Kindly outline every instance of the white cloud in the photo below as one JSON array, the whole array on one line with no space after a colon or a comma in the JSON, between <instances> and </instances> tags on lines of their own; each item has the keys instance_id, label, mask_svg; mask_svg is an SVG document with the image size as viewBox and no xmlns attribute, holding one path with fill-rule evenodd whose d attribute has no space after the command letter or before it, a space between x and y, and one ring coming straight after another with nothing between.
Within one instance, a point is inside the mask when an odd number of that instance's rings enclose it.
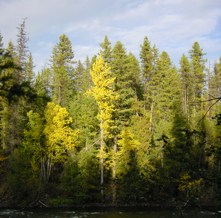
<instances>
[{"instance_id":1,"label":"white cloud","mask_svg":"<svg viewBox=\"0 0 221 218\"><path fill-rule=\"evenodd\" d=\"M176 59L181 53L188 51L194 41L200 41L205 50L211 58L217 58L219 51L216 42L220 44L220 40L212 38L216 32L221 33L218 26L221 19L221 0L154 0L114 0L110 1L106 0L35 0L0 0L0 30L6 42L10 39L15 41L17 32L16 28L23 18L28 17L27 24L27 30L30 34L30 46L37 62L36 65L46 62L42 59L50 56L53 47L57 41L60 34L65 33L71 39L76 57L81 59L87 55L91 56L99 50L99 44L103 39L106 34L112 43L112 45L118 40L125 44L127 51L139 54L140 44L142 43L144 36L148 36L153 45L155 43L160 50L166 50L171 55L172 59Z\"/></svg>"}]
</instances>

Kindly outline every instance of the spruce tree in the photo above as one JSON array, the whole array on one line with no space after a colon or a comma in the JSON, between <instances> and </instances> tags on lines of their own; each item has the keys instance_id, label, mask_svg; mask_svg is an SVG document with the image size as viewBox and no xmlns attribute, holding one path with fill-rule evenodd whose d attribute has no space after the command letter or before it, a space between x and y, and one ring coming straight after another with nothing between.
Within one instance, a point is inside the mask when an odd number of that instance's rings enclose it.
<instances>
[{"instance_id":1,"label":"spruce tree","mask_svg":"<svg viewBox=\"0 0 221 218\"><path fill-rule=\"evenodd\" d=\"M221 56L218 61L214 65L214 69L211 73L209 79L209 95L209 99L215 98L219 98L221 95ZM219 113L220 106L220 102L218 102L212 107L210 112L213 111L216 113ZM214 102L213 100L211 103L210 101L210 107ZM211 113L211 114L215 115L212 113Z\"/></svg>"},{"instance_id":2,"label":"spruce tree","mask_svg":"<svg viewBox=\"0 0 221 218\"><path fill-rule=\"evenodd\" d=\"M73 65L75 62L73 61L74 55L71 43L68 37L64 34L63 34L59 37L59 41L55 47L54 47L52 56L51 60L52 64L52 73L53 77L52 92L52 97L54 102L61 105L62 106L67 106L71 96L72 96L74 89L74 72Z\"/></svg>"},{"instance_id":3,"label":"spruce tree","mask_svg":"<svg viewBox=\"0 0 221 218\"><path fill-rule=\"evenodd\" d=\"M206 60L204 57L205 54L201 48L198 42L194 42L192 48L189 53L190 53L191 61L191 68L193 76L194 82L194 91L193 89L194 99L196 101L200 101L203 95L203 90L205 83L205 64Z\"/></svg>"},{"instance_id":4,"label":"spruce tree","mask_svg":"<svg viewBox=\"0 0 221 218\"><path fill-rule=\"evenodd\" d=\"M128 62L127 67L129 78L127 79L131 81L131 82L130 86L133 90L136 95L136 98L140 100L142 99L143 91L141 81L141 73L139 63L136 57L131 53L129 53L128 56Z\"/></svg>"},{"instance_id":5,"label":"spruce tree","mask_svg":"<svg viewBox=\"0 0 221 218\"><path fill-rule=\"evenodd\" d=\"M141 68L142 78L144 89L144 94L145 98L148 108L152 107L151 106L151 105L148 106L150 98L149 93L151 89L150 84L149 84L152 78L156 72L156 63L158 56L158 51L156 47L154 46L152 47L150 42L148 38L146 37L145 37L142 45L141 46L140 56L141 62Z\"/></svg>"},{"instance_id":6,"label":"spruce tree","mask_svg":"<svg viewBox=\"0 0 221 218\"><path fill-rule=\"evenodd\" d=\"M114 84L115 90L119 95L119 98L116 106L117 110L115 115L118 128L120 128L119 130L124 126L129 124L130 120L130 118L133 113L132 105L136 97L135 90L132 89L134 82L135 82L132 74L134 73L129 65L128 56L125 49L123 44L119 41L117 41L112 51L112 56L111 69L116 79Z\"/></svg>"},{"instance_id":7,"label":"spruce tree","mask_svg":"<svg viewBox=\"0 0 221 218\"><path fill-rule=\"evenodd\" d=\"M104 40L101 44L100 42L100 46L101 48L99 54L102 55L103 60L109 64L111 63L111 55L112 51L111 44L109 41L108 37L106 36L105 35Z\"/></svg>"},{"instance_id":8,"label":"spruce tree","mask_svg":"<svg viewBox=\"0 0 221 218\"><path fill-rule=\"evenodd\" d=\"M29 82L31 86L32 84L33 86L34 80L34 73L33 69L34 71L34 66L32 54L30 53L27 58L27 61L25 67L26 76L25 80Z\"/></svg>"},{"instance_id":9,"label":"spruce tree","mask_svg":"<svg viewBox=\"0 0 221 218\"><path fill-rule=\"evenodd\" d=\"M4 45L3 41L3 37L0 32L0 49L3 49L3 45Z\"/></svg>"},{"instance_id":10,"label":"spruce tree","mask_svg":"<svg viewBox=\"0 0 221 218\"><path fill-rule=\"evenodd\" d=\"M170 121L171 119L171 113L173 109L174 105L180 98L180 79L175 68L172 64L171 60L168 54L164 51L161 54L157 63L157 69L158 75L156 75L158 78L155 77L155 80L158 81L156 89L154 90L157 96L158 96L156 100L158 105L157 104L159 118L166 121Z\"/></svg>"},{"instance_id":11,"label":"spruce tree","mask_svg":"<svg viewBox=\"0 0 221 218\"><path fill-rule=\"evenodd\" d=\"M193 76L191 72L191 68L190 63L187 57L183 54L180 60L180 69L179 69L181 76L182 93L183 99L183 110L185 114L188 119L189 120L191 112L191 102L193 102L193 84L194 86Z\"/></svg>"},{"instance_id":12,"label":"spruce tree","mask_svg":"<svg viewBox=\"0 0 221 218\"><path fill-rule=\"evenodd\" d=\"M21 83L26 80L27 76L25 71L25 67L27 62L28 52L28 35L26 31L26 19L24 19L22 23L18 26L17 43L16 51L17 55L17 60L18 64L21 68L20 74L18 79L19 79L20 84Z\"/></svg>"}]
</instances>

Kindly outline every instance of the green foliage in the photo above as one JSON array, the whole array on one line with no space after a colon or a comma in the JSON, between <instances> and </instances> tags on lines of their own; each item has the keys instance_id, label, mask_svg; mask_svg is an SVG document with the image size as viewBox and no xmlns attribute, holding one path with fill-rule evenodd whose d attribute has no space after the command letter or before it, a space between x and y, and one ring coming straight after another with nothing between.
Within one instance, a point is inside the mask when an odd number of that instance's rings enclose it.
<instances>
[{"instance_id":1,"label":"green foliage","mask_svg":"<svg viewBox=\"0 0 221 218\"><path fill-rule=\"evenodd\" d=\"M198 42L194 42L194 43L191 50L190 51L191 62L191 66L193 74L194 82L194 96L195 100L200 100L201 96L202 97L204 85L205 83L205 72L204 74L205 67L205 63L206 61L203 56L205 55Z\"/></svg>"},{"instance_id":2,"label":"green foliage","mask_svg":"<svg viewBox=\"0 0 221 218\"><path fill-rule=\"evenodd\" d=\"M104 41L101 43L100 44L101 49L99 53L102 57L105 62L109 64L111 63L111 56L112 52L111 43L110 43L108 38L106 35L104 38Z\"/></svg>"},{"instance_id":3,"label":"green foliage","mask_svg":"<svg viewBox=\"0 0 221 218\"><path fill-rule=\"evenodd\" d=\"M190 57L181 55L179 70L174 66L168 54L164 51L159 54L158 49L145 37L140 49L140 59L127 52L123 44L118 40L113 47L106 35L100 46L99 56L94 55L91 60L87 57L85 62L79 61L75 63L71 42L67 36L62 34L53 49L50 67L42 69L35 77L33 60L27 45L28 39L24 22L20 24L16 47L11 41L5 50L2 37L0 34L0 173L0 199L12 205L25 206L30 205L34 206L41 202L51 206L69 206L92 203L135 204L151 204L168 202L168 205L183 201L187 204L218 203L221 190L221 148L220 105L221 59L214 65L214 70L206 69L205 55L198 42L194 43L190 51Z\"/></svg>"},{"instance_id":4,"label":"green foliage","mask_svg":"<svg viewBox=\"0 0 221 218\"><path fill-rule=\"evenodd\" d=\"M74 90L73 84L74 74L73 64L76 63L73 61L74 55L72 48L71 43L68 37L64 34L63 34L59 37L59 41L55 47L54 47L51 61L52 63L52 96L53 100L56 104L60 104L61 106L65 106L67 107Z\"/></svg>"},{"instance_id":5,"label":"green foliage","mask_svg":"<svg viewBox=\"0 0 221 218\"><path fill-rule=\"evenodd\" d=\"M131 132L130 129L126 128L122 130L119 136L118 145L119 146L118 150L116 154L114 154L113 158L116 158L116 164L117 162L116 171L116 176L119 177L125 176L131 169L131 166L132 168L134 164L133 162L135 158L136 149L137 150L139 150L140 144L140 143Z\"/></svg>"},{"instance_id":6,"label":"green foliage","mask_svg":"<svg viewBox=\"0 0 221 218\"><path fill-rule=\"evenodd\" d=\"M10 203L14 206L25 206L34 201L37 196L38 192L38 183L39 181L33 176L29 160L30 160L30 156L25 152L19 149L15 149L11 155L10 157L9 164L9 171L7 175L7 184L9 189L10 195L14 196Z\"/></svg>"}]
</instances>

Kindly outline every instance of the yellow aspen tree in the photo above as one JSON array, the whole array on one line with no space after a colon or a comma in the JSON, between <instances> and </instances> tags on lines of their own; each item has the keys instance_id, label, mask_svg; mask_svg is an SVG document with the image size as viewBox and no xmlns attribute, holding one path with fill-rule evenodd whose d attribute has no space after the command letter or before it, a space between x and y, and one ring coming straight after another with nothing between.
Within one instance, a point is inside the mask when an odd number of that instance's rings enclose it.
<instances>
[{"instance_id":1,"label":"yellow aspen tree","mask_svg":"<svg viewBox=\"0 0 221 218\"><path fill-rule=\"evenodd\" d=\"M94 85L88 92L88 94L93 96L98 106L99 111L98 116L98 117L100 124L100 151L98 156L100 160L101 188L101 196L103 200L104 171L104 161L106 156L105 151L105 140L112 137L111 130L113 127L114 122L112 118L113 113L115 110L115 101L116 101L118 97L117 93L113 90L113 85L115 78L114 79L111 72L111 68L108 65L108 64L103 61L101 54L96 60L92 67L91 71L90 72L92 80L94 84Z\"/></svg>"},{"instance_id":2,"label":"yellow aspen tree","mask_svg":"<svg viewBox=\"0 0 221 218\"><path fill-rule=\"evenodd\" d=\"M48 178L50 175L51 168L55 162L64 162L68 154L72 152L74 148L77 144L78 134L78 130L74 130L71 128L72 118L70 117L68 112L66 108L62 107L59 105L54 104L53 102L49 102L47 105L45 112L45 116L46 122L44 132L46 139L46 149L48 160L47 169L48 167Z\"/></svg>"}]
</instances>

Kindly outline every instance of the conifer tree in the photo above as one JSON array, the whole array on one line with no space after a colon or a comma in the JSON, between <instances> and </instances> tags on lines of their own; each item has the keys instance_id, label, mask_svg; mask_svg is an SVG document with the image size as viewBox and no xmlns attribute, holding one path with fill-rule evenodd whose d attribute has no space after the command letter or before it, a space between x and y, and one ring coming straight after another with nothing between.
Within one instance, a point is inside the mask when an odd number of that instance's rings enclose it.
<instances>
[{"instance_id":1,"label":"conifer tree","mask_svg":"<svg viewBox=\"0 0 221 218\"><path fill-rule=\"evenodd\" d=\"M111 68L113 73L116 78L114 85L115 89L119 96L116 107L117 110L115 115L118 128L120 128L118 132L119 133L121 128L124 126L129 124L130 120L130 118L133 113L132 105L136 97L135 90L132 88L135 81L133 80L134 78L133 72L134 73L131 69L131 67L129 70L128 57L126 51L123 44L119 41L117 41L112 51L112 57Z\"/></svg>"},{"instance_id":2,"label":"conifer tree","mask_svg":"<svg viewBox=\"0 0 221 218\"><path fill-rule=\"evenodd\" d=\"M100 46L101 48L99 54L102 55L103 60L109 64L111 63L111 55L112 51L111 44L109 41L108 37L106 36L105 35L104 40L101 44L100 42Z\"/></svg>"},{"instance_id":3,"label":"conifer tree","mask_svg":"<svg viewBox=\"0 0 221 218\"><path fill-rule=\"evenodd\" d=\"M27 63L26 61L25 68L26 76L25 80L29 82L31 86L32 84L33 86L34 80L34 73L33 69L34 71L34 66L32 54L30 53L27 58Z\"/></svg>"},{"instance_id":4,"label":"conifer tree","mask_svg":"<svg viewBox=\"0 0 221 218\"><path fill-rule=\"evenodd\" d=\"M140 58L141 60L142 74L144 81L144 82L146 85L151 78L152 73L153 75L153 64L154 58L152 48L149 39L146 37L145 36L142 46L141 44Z\"/></svg>"},{"instance_id":5,"label":"conifer tree","mask_svg":"<svg viewBox=\"0 0 221 218\"><path fill-rule=\"evenodd\" d=\"M189 120L191 112L191 102L193 102L193 84L194 86L193 76L191 72L191 68L190 63L187 57L183 54L180 60L180 70L182 87L183 103L183 110L185 114L188 119Z\"/></svg>"},{"instance_id":6,"label":"conifer tree","mask_svg":"<svg viewBox=\"0 0 221 218\"><path fill-rule=\"evenodd\" d=\"M146 109L150 111L150 115L149 118L150 124L149 128L150 132L153 132L153 123L156 100L156 98L157 92L153 91L155 90L155 86L158 84L157 80L159 79L157 75L158 75L156 63L157 63L158 55L158 51L156 47L154 46L152 47L150 42L148 38L146 37L145 37L142 45L141 46L140 56L141 62L141 78L143 83L143 87L144 105Z\"/></svg>"},{"instance_id":7,"label":"conifer tree","mask_svg":"<svg viewBox=\"0 0 221 218\"><path fill-rule=\"evenodd\" d=\"M204 69L205 71L205 65L206 59L204 59L204 56L205 54L201 48L198 42L194 42L192 48L189 53L190 53L191 61L191 68L193 76L194 82L194 88L193 92L194 96L194 101L200 101L203 95L203 90L205 83L205 74Z\"/></svg>"},{"instance_id":8,"label":"conifer tree","mask_svg":"<svg viewBox=\"0 0 221 218\"><path fill-rule=\"evenodd\" d=\"M3 37L0 32L0 49L3 49L3 45L4 45L3 41Z\"/></svg>"},{"instance_id":9,"label":"conifer tree","mask_svg":"<svg viewBox=\"0 0 221 218\"><path fill-rule=\"evenodd\" d=\"M52 95L52 73L50 69L49 68L45 68L41 70L36 77L36 78L35 82L34 87L38 96L46 96L51 97Z\"/></svg>"},{"instance_id":10,"label":"conifer tree","mask_svg":"<svg viewBox=\"0 0 221 218\"><path fill-rule=\"evenodd\" d=\"M128 68L128 72L129 78L127 79L131 81L131 82L130 86L133 90L136 95L137 99L141 100L142 98L143 93L141 81L141 75L139 63L135 56L131 53L129 53L128 56L128 62L127 66Z\"/></svg>"},{"instance_id":11,"label":"conifer tree","mask_svg":"<svg viewBox=\"0 0 221 218\"><path fill-rule=\"evenodd\" d=\"M73 62L74 55L71 43L68 37L64 34L63 34L59 37L59 41L55 47L54 46L51 62L52 60L52 73L53 77L52 92L52 97L54 102L61 105L62 106L67 106L71 96L73 94L74 84L74 72L73 68L74 60Z\"/></svg>"},{"instance_id":12,"label":"conifer tree","mask_svg":"<svg viewBox=\"0 0 221 218\"><path fill-rule=\"evenodd\" d=\"M20 83L21 83L26 80L27 76L25 70L25 66L27 62L28 52L28 45L27 45L29 38L28 40L28 35L26 31L26 19L23 19L23 21L17 29L18 29L17 40L17 48L16 46L17 60L18 64L21 68L20 74L18 80L19 78Z\"/></svg>"},{"instance_id":13,"label":"conifer tree","mask_svg":"<svg viewBox=\"0 0 221 218\"><path fill-rule=\"evenodd\" d=\"M155 81L159 80L157 81L160 83L156 83L155 94L156 92L157 97L156 102L157 100L157 106L159 118L166 121L170 121L171 115L172 109L173 111L174 103L177 102L180 98L180 79L177 73L175 68L173 66L169 56L164 50L161 54L157 63L157 69L158 75L155 75L159 78L154 77Z\"/></svg>"},{"instance_id":14,"label":"conifer tree","mask_svg":"<svg viewBox=\"0 0 221 218\"><path fill-rule=\"evenodd\" d=\"M209 94L208 98L210 99L215 98L219 98L221 95L221 56L218 61L214 65L214 70L211 72L210 72L208 84L208 90ZM209 102L209 108L211 105L210 111L210 115L214 116L216 114L221 113L219 112L220 108L220 102L218 102L214 105L212 106L212 103L213 105L215 100L211 102Z\"/></svg>"}]
</instances>

